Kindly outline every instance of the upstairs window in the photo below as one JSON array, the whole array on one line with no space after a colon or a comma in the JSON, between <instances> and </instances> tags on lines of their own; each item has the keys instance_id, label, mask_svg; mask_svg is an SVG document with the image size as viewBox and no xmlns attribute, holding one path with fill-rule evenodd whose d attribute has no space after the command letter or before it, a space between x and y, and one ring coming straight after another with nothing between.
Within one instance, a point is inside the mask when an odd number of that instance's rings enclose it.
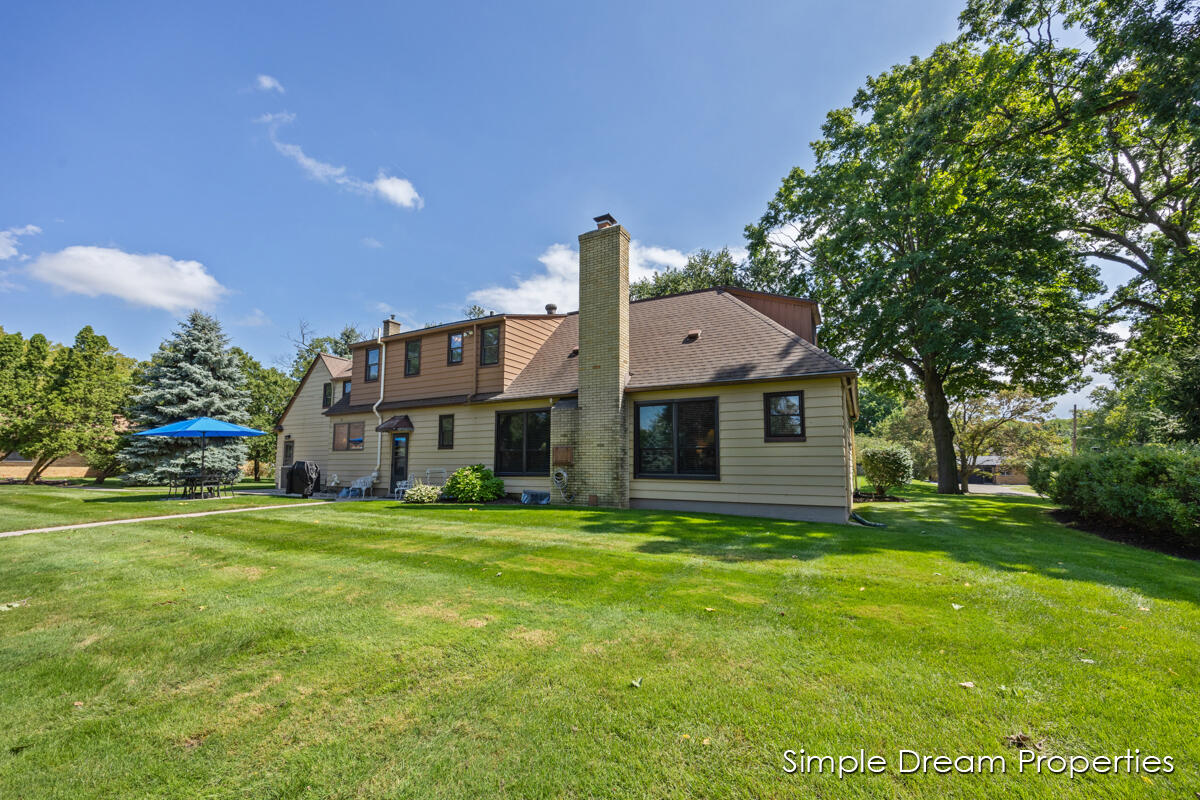
<instances>
[{"instance_id":1,"label":"upstairs window","mask_svg":"<svg viewBox=\"0 0 1200 800\"><path fill-rule=\"evenodd\" d=\"M550 468L550 414L548 409L497 413L495 469L496 475L548 475Z\"/></svg>"},{"instance_id":2,"label":"upstairs window","mask_svg":"<svg viewBox=\"0 0 1200 800\"><path fill-rule=\"evenodd\" d=\"M454 414L439 415L438 430L438 449L453 449L454 445Z\"/></svg>"},{"instance_id":3,"label":"upstairs window","mask_svg":"<svg viewBox=\"0 0 1200 800\"><path fill-rule=\"evenodd\" d=\"M480 360L480 365L494 365L499 363L500 347L500 325L491 325L481 329Z\"/></svg>"},{"instance_id":4,"label":"upstairs window","mask_svg":"<svg viewBox=\"0 0 1200 800\"><path fill-rule=\"evenodd\" d=\"M714 397L705 399L639 403L635 405L635 477L713 479L719 478L718 449L718 424L717 401Z\"/></svg>"},{"instance_id":5,"label":"upstairs window","mask_svg":"<svg viewBox=\"0 0 1200 800\"><path fill-rule=\"evenodd\" d=\"M764 407L764 440L768 442L791 441L806 441L804 413L804 391L785 392L767 393L763 395Z\"/></svg>"},{"instance_id":6,"label":"upstairs window","mask_svg":"<svg viewBox=\"0 0 1200 800\"><path fill-rule=\"evenodd\" d=\"M379 380L380 368L380 347L367 347L365 354L365 382L373 382Z\"/></svg>"},{"instance_id":7,"label":"upstairs window","mask_svg":"<svg viewBox=\"0 0 1200 800\"><path fill-rule=\"evenodd\" d=\"M364 450L364 422L354 422L352 423L338 423L334 425L333 451Z\"/></svg>"},{"instance_id":8,"label":"upstairs window","mask_svg":"<svg viewBox=\"0 0 1200 800\"><path fill-rule=\"evenodd\" d=\"M405 345L405 367L404 372L405 376L413 376L418 375L420 371L421 349L421 340L419 338L408 340Z\"/></svg>"},{"instance_id":9,"label":"upstairs window","mask_svg":"<svg viewBox=\"0 0 1200 800\"><path fill-rule=\"evenodd\" d=\"M342 382L342 398L348 398L351 392L351 381L347 380Z\"/></svg>"},{"instance_id":10,"label":"upstairs window","mask_svg":"<svg viewBox=\"0 0 1200 800\"><path fill-rule=\"evenodd\" d=\"M329 408L332 404L332 383L328 382L323 384L322 404L322 408Z\"/></svg>"},{"instance_id":11,"label":"upstairs window","mask_svg":"<svg viewBox=\"0 0 1200 800\"><path fill-rule=\"evenodd\" d=\"M460 332L448 334L448 348L447 363L451 365L463 363L463 352L464 334Z\"/></svg>"}]
</instances>

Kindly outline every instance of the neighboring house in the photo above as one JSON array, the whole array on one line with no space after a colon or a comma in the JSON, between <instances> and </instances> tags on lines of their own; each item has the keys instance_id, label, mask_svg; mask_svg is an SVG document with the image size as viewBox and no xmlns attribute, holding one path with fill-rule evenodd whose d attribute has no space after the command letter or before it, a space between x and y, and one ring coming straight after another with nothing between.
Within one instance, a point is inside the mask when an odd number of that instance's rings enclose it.
<instances>
[{"instance_id":1,"label":"neighboring house","mask_svg":"<svg viewBox=\"0 0 1200 800\"><path fill-rule=\"evenodd\" d=\"M296 460L316 461L326 485L334 473L342 486L378 470L377 494L406 478L481 462L496 471L512 494L528 489L551 492L552 502L565 502L550 476L559 467L568 473L566 492L574 504L742 514L841 522L848 519L853 489L853 420L857 417L856 372L815 346L819 312L813 301L728 288L629 302L629 233L608 215L596 219L598 228L580 236L580 311L569 314L502 314L409 331L386 319L376 339L354 344L350 362L322 355L303 380L278 425L281 466Z\"/></svg>"},{"instance_id":2,"label":"neighboring house","mask_svg":"<svg viewBox=\"0 0 1200 800\"><path fill-rule=\"evenodd\" d=\"M1025 472L1019 468L1013 466L1000 455L984 455L978 457L974 472L969 478L969 483L990 483L1006 485L1021 484L1028 484L1028 478Z\"/></svg>"},{"instance_id":3,"label":"neighboring house","mask_svg":"<svg viewBox=\"0 0 1200 800\"><path fill-rule=\"evenodd\" d=\"M83 456L77 453L72 453L53 462L45 469L40 477L45 480L58 480L72 478L96 478L100 473L89 466ZM0 461L0 479L25 479L35 464L34 460L27 459L19 453L13 452Z\"/></svg>"}]
</instances>

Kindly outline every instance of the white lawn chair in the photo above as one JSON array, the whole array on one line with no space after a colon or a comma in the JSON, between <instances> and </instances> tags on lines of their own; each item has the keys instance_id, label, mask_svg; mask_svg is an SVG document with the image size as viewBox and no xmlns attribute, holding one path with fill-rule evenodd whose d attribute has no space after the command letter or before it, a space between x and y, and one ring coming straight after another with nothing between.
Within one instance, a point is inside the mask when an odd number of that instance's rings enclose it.
<instances>
[{"instance_id":1,"label":"white lawn chair","mask_svg":"<svg viewBox=\"0 0 1200 800\"><path fill-rule=\"evenodd\" d=\"M417 485L417 478L410 477L404 480L395 482L391 496L395 499L402 500L407 490L413 488Z\"/></svg>"},{"instance_id":2,"label":"white lawn chair","mask_svg":"<svg viewBox=\"0 0 1200 800\"><path fill-rule=\"evenodd\" d=\"M377 471L373 471L371 474L354 480L349 487L347 497L352 498L357 490L359 497L366 497L366 491L371 490L377 481L379 476Z\"/></svg>"},{"instance_id":3,"label":"white lawn chair","mask_svg":"<svg viewBox=\"0 0 1200 800\"><path fill-rule=\"evenodd\" d=\"M440 487L444 486L447 480L447 471L443 468L430 468L425 471L425 484Z\"/></svg>"}]
</instances>

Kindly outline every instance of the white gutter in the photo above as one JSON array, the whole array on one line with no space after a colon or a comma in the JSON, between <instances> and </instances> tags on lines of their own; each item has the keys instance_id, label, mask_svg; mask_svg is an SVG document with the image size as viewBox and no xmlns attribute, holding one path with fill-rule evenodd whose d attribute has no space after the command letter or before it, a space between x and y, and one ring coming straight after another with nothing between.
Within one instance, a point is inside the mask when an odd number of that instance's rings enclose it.
<instances>
[{"instance_id":1,"label":"white gutter","mask_svg":"<svg viewBox=\"0 0 1200 800\"><path fill-rule=\"evenodd\" d=\"M382 342L382 328L377 329L376 341L381 347L380 354L379 397L371 408L377 419L377 428L383 423L377 407L382 403L384 395L386 364L386 350L387 344ZM382 464L382 447L383 431L377 431L377 456L376 473L380 472Z\"/></svg>"}]
</instances>

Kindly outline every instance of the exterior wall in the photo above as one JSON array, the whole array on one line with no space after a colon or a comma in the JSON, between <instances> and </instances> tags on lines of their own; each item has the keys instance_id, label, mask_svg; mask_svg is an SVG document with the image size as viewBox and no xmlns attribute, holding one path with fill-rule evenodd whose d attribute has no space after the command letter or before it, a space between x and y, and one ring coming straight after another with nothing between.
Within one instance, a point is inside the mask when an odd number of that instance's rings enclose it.
<instances>
[{"instance_id":1,"label":"exterior wall","mask_svg":"<svg viewBox=\"0 0 1200 800\"><path fill-rule=\"evenodd\" d=\"M632 394L629 399L636 402L716 396L718 400L719 480L657 479L633 478L629 487L632 507L704 510L844 522L849 514L852 483L848 418L843 381L837 378L817 378L655 391ZM804 390L806 442L764 442L763 393L800 389ZM634 474L632 447L626 461L628 475ZM628 426L634 431L631 401Z\"/></svg>"},{"instance_id":2,"label":"exterior wall","mask_svg":"<svg viewBox=\"0 0 1200 800\"><path fill-rule=\"evenodd\" d=\"M543 318L515 317L507 319L502 330L502 339L501 343L503 383L504 388L509 386L514 378L525 368L536 353L561 322L562 316L552 317L548 316Z\"/></svg>"},{"instance_id":3,"label":"exterior wall","mask_svg":"<svg viewBox=\"0 0 1200 800\"><path fill-rule=\"evenodd\" d=\"M323 415L322 400L323 384L331 381L331 375L321 359L317 359L287 411L279 422L283 430L277 436L276 465L282 465L285 438L290 437L294 442L294 461L312 460L322 464L323 448L331 447L332 435L325 441L328 418ZM284 468L276 468L276 485L281 487L284 477Z\"/></svg>"},{"instance_id":4,"label":"exterior wall","mask_svg":"<svg viewBox=\"0 0 1200 800\"><path fill-rule=\"evenodd\" d=\"M100 473L89 467L83 457L76 453L56 460L42 472L41 478L46 480L55 479L80 478L90 478L95 477ZM33 461L18 459L14 456L4 460L0 460L0 479L25 479L34 465Z\"/></svg>"},{"instance_id":5,"label":"exterior wall","mask_svg":"<svg viewBox=\"0 0 1200 800\"><path fill-rule=\"evenodd\" d=\"M576 455L576 502L621 508L628 507L630 498L630 471L625 468L631 450L625 389L629 371L629 290L628 267L630 234L621 226L615 225L579 235L580 272L579 349L578 361L580 414Z\"/></svg>"},{"instance_id":6,"label":"exterior wall","mask_svg":"<svg viewBox=\"0 0 1200 800\"><path fill-rule=\"evenodd\" d=\"M323 485L328 483L334 473L338 475L341 486L347 486L355 479L368 475L374 470L382 447L376 494L384 494L393 482L391 471L391 433L376 433L377 418L371 413L327 417L321 414L319 383L314 407L301 395L283 422L284 432L280 436L280 459L282 455L283 436L290 432L295 442L295 460L311 460L320 465ZM403 410L415 428L409 435L408 456L408 474L424 480L426 469L444 469L448 475L460 467L481 463L494 468L496 412L503 410L549 408L549 399L434 406ZM364 449L359 451L332 451L333 427L336 422L364 422ZM526 489L551 491L550 476L503 477L507 492L518 493ZM455 418L454 448L438 449L437 419L443 414L453 414ZM310 409L311 418L293 417L302 405ZM385 420L391 412L381 412Z\"/></svg>"},{"instance_id":7,"label":"exterior wall","mask_svg":"<svg viewBox=\"0 0 1200 800\"><path fill-rule=\"evenodd\" d=\"M816 344L816 333L814 325L814 314L815 304L808 302L796 302L795 300L764 296L755 293L730 290L734 295L751 307L774 320L811 343Z\"/></svg>"}]
</instances>

